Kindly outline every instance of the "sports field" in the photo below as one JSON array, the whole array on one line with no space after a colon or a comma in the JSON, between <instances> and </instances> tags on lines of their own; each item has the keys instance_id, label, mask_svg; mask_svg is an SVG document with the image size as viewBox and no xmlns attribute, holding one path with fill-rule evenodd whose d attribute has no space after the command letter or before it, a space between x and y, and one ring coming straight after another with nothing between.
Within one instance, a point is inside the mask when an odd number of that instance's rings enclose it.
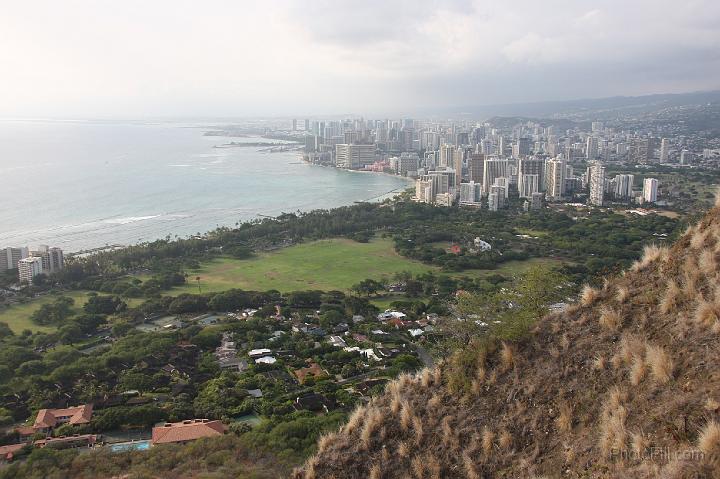
<instances>
[{"instance_id":1,"label":"sports field","mask_svg":"<svg viewBox=\"0 0 720 479\"><path fill-rule=\"evenodd\" d=\"M197 293L199 289L195 277L200 276L200 291L205 292L223 291L232 288L262 291L274 289L282 292L304 290L346 290L360 281L367 278L380 279L384 277L391 278L394 273L405 271L416 274L438 269L403 257L394 252L392 240L378 238L365 244L346 239L332 239L309 242L268 253L262 253L251 259L243 260L220 258L207 263L199 270L189 272L188 285L173 289L172 295L186 292Z\"/></svg>"}]
</instances>

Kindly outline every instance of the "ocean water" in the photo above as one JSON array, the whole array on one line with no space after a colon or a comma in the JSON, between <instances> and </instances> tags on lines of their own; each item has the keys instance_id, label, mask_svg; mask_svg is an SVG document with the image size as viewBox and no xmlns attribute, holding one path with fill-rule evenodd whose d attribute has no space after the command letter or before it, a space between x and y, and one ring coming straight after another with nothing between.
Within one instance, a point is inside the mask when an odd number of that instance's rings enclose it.
<instances>
[{"instance_id":1,"label":"ocean water","mask_svg":"<svg viewBox=\"0 0 720 479\"><path fill-rule=\"evenodd\" d=\"M305 164L297 152L269 153L255 147L213 148L229 141L271 141L258 138L231 138L202 135L212 126L199 124L26 120L0 120L0 247L46 244L60 247L70 252L116 244L125 245L170 236L184 237L265 215L274 216L282 213L334 207L377 198L408 187L406 180L389 175L353 172Z\"/></svg>"}]
</instances>

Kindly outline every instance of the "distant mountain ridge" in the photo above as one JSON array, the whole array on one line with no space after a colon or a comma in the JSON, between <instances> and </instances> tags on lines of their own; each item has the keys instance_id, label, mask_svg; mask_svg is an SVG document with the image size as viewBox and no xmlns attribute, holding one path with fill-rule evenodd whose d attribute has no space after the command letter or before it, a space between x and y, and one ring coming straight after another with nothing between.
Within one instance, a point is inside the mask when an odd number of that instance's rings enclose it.
<instances>
[{"instance_id":1,"label":"distant mountain ridge","mask_svg":"<svg viewBox=\"0 0 720 479\"><path fill-rule=\"evenodd\" d=\"M605 115L609 117L615 116L619 113L638 113L649 112L664 108L694 104L715 103L720 102L720 90L712 91L670 94L657 94L637 96L620 96L597 98L503 104L480 105L476 106L459 108L449 108L431 113L438 116L477 118L489 118L495 116L508 116L538 118L560 118L591 114L598 119Z\"/></svg>"},{"instance_id":2,"label":"distant mountain ridge","mask_svg":"<svg viewBox=\"0 0 720 479\"><path fill-rule=\"evenodd\" d=\"M462 394L450 392L448 364L391 382L384 393L356 411L339 431L326 435L318 442L318 453L295 473L295 478L512 478L539 477L600 478L720 478L720 250L720 202L695 226L688 229L672 248L649 246L643 258L622 275L607 279L601 289L585 288L579 302L538 322L530 338L514 343L503 343L477 352L470 374L473 379L471 390Z\"/></svg>"}]
</instances>

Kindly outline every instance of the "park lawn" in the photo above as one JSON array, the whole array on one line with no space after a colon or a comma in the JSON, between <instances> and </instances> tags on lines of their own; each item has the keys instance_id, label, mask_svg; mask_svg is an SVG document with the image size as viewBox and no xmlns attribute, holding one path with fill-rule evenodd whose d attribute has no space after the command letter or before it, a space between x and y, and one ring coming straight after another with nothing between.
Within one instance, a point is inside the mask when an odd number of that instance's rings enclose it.
<instances>
[{"instance_id":1,"label":"park lawn","mask_svg":"<svg viewBox=\"0 0 720 479\"><path fill-rule=\"evenodd\" d=\"M395 252L391 239L377 238L367 243L361 243L346 239L332 239L315 241L292 246L268 253L262 253L250 259L242 260L227 258L219 258L204 264L201 269L189 272L188 284L174 289L169 294L214 292L237 288L248 290L264 291L273 289L283 292L306 290L347 290L362 280L369 278L378 280L384 277L391 278L395 273L407 271L415 275L440 269L401 256ZM200 276L199 288L195 279Z\"/></svg>"},{"instance_id":2,"label":"park lawn","mask_svg":"<svg viewBox=\"0 0 720 479\"><path fill-rule=\"evenodd\" d=\"M81 313L84 305L88 300L91 291L65 291L57 293L51 293L22 304L15 304L6 309L0 309L0 322L6 322L16 334L21 333L23 330L28 329L34 332L54 332L57 328L53 326L41 326L34 323L30 320L31 315L43 305L52 302L60 296L65 296L74 299L75 303L73 308L76 314ZM142 299L125 299L129 307L134 307L141 303Z\"/></svg>"}]
</instances>

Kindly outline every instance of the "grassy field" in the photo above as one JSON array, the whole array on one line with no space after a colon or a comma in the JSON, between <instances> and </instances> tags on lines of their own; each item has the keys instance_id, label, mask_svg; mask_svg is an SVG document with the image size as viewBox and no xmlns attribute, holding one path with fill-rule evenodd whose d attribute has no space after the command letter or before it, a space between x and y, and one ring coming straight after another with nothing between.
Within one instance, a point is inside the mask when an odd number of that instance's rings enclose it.
<instances>
[{"instance_id":1,"label":"grassy field","mask_svg":"<svg viewBox=\"0 0 720 479\"><path fill-rule=\"evenodd\" d=\"M30 319L31 315L43 305L54 301L57 297L61 295L72 298L75 302L74 309L76 313L80 313L84 304L87 302L90 292L88 291L68 291L61 294L49 294L22 304L17 304L5 309L0 309L0 322L6 322L15 333L19 333L26 329L33 331L46 332L53 332L56 328L52 326L40 326L34 323ZM140 299L125 299L129 306L134 306L143 301Z\"/></svg>"},{"instance_id":2,"label":"grassy field","mask_svg":"<svg viewBox=\"0 0 720 479\"><path fill-rule=\"evenodd\" d=\"M56 328L49 326L41 326L37 325L30 320L30 316L43 305L54 301L60 295L51 294L35 299L23 304L18 304L14 305L9 308L0 310L0 322L6 322L16 334L25 329L33 331L50 332L55 330ZM88 293L83 291L72 291L61 294L75 300L74 309L79 312L84 304L87 303Z\"/></svg>"},{"instance_id":3,"label":"grassy field","mask_svg":"<svg viewBox=\"0 0 720 479\"><path fill-rule=\"evenodd\" d=\"M347 290L353 285L366 278L380 279L384 276L391 277L396 272L407 271L416 274L438 269L400 256L394 250L392 241L388 239L375 239L368 243L360 243L345 239L331 239L306 243L259 255L251 259L241 260L222 258L211 261L196 271L192 271L187 285L173 289L172 294L198 293L198 285L194 278L199 275L201 291L206 292L222 291L233 288L261 291L275 289L282 292L313 289L326 290Z\"/></svg>"}]
</instances>

